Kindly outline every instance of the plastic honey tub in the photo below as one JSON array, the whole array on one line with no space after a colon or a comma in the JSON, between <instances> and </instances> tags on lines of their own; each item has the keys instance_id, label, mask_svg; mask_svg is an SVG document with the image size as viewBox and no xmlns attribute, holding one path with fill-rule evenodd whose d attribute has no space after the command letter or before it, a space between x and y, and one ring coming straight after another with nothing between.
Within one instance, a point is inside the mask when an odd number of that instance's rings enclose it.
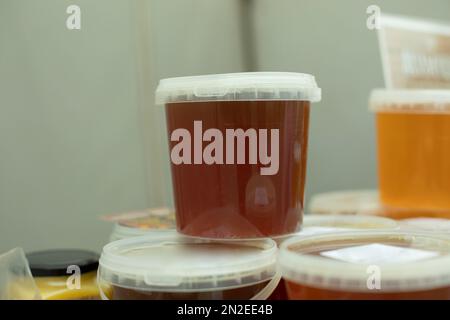
<instances>
[{"instance_id":1,"label":"plastic honey tub","mask_svg":"<svg viewBox=\"0 0 450 320\"><path fill-rule=\"evenodd\" d=\"M333 233L293 238L283 243L280 250L279 264L282 275L286 282L287 291L289 299L308 300L335 299L339 300L382 299L392 300L403 299L450 299L450 239L440 237L432 234L412 231L374 231Z\"/></svg>"}]
</instances>

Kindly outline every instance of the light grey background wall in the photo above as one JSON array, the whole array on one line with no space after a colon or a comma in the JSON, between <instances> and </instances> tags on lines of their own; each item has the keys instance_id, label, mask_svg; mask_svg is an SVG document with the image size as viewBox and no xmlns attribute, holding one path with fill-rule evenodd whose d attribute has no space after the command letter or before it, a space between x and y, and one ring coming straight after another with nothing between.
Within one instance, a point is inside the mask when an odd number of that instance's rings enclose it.
<instances>
[{"instance_id":1,"label":"light grey background wall","mask_svg":"<svg viewBox=\"0 0 450 320\"><path fill-rule=\"evenodd\" d=\"M141 0L133 3L131 8L138 36L137 41L137 73L139 80L139 99L141 119L141 128L143 128L144 147L149 203L154 206L172 204L171 194L170 175L167 145L164 112L163 108L154 106L154 91L160 78L212 73L221 73L245 71L246 67L244 49L245 43L242 34L242 20L243 16L242 1L238 0L224 1L192 0L151 1Z\"/></svg>"},{"instance_id":2,"label":"light grey background wall","mask_svg":"<svg viewBox=\"0 0 450 320\"><path fill-rule=\"evenodd\" d=\"M108 237L111 226L96 219L101 214L144 208L167 200L167 173L156 127L161 126L161 113L151 103L156 82L161 77L208 73L244 71L248 69L309 72L315 74L324 92L323 102L315 106L312 113L308 184L308 194L338 189L375 187L376 183L374 138L372 116L365 110L370 89L383 85L376 35L365 27L366 9L369 4L379 4L384 11L450 21L450 2L446 0L394 0L387 1L353 0L336 1L314 0L252 0L243 7L240 0L94 0L0 0L0 253L18 245L28 250L59 247L79 247L99 250ZM82 31L68 31L65 27L66 9L69 4L79 4L82 10ZM244 48L249 44L253 45L254 60L249 61ZM244 25L253 25L250 34L241 33ZM243 20L243 13L250 8L250 16Z\"/></svg>"},{"instance_id":3,"label":"light grey background wall","mask_svg":"<svg viewBox=\"0 0 450 320\"><path fill-rule=\"evenodd\" d=\"M203 1L71 0L0 0L0 253L18 245L30 250L59 247L76 247L100 249L109 236L112 225L97 220L98 215L142 208L159 203L158 196L162 195L159 178L147 173L147 161L158 159L162 152L153 148L159 144L151 139L158 134L141 127L159 122L148 117L154 115L151 109L152 98L144 93L154 91L156 80L162 77L200 73L233 72L242 70L239 24L238 1ZM68 4L78 4L81 8L82 25L80 31L68 31L65 26ZM147 16L149 30L143 30L141 20ZM154 173L159 174L160 168L157 161ZM142 76L149 71L150 77ZM138 38L146 43L137 43ZM137 52L146 48L146 53ZM151 63L142 64L142 59ZM146 34L150 39L142 39Z\"/></svg>"},{"instance_id":4,"label":"light grey background wall","mask_svg":"<svg viewBox=\"0 0 450 320\"><path fill-rule=\"evenodd\" d=\"M146 207L144 164L137 121L135 72L133 64L134 53L128 4L124 1L52 1L0 0L0 252L15 246L21 246L28 250L52 247L98 247L110 228L96 220L99 214L136 207ZM66 8L70 3L78 3L84 7L82 14L82 30L70 32L65 28Z\"/></svg>"}]
</instances>

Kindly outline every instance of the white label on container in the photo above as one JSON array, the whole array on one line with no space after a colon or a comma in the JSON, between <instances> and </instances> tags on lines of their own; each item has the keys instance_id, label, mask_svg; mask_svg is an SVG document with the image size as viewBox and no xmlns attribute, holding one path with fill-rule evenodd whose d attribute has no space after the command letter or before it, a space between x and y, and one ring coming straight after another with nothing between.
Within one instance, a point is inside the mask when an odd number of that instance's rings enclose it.
<instances>
[{"instance_id":1,"label":"white label on container","mask_svg":"<svg viewBox=\"0 0 450 320\"><path fill-rule=\"evenodd\" d=\"M412 88L425 89L440 88L438 89L450 88L450 24L446 23L382 14L379 20L380 24L379 35L380 45L383 64L383 69L387 88Z\"/></svg>"},{"instance_id":2,"label":"white label on container","mask_svg":"<svg viewBox=\"0 0 450 320\"><path fill-rule=\"evenodd\" d=\"M322 256L351 263L360 264L380 264L397 263L417 261L432 258L438 256L438 252L409 248L380 244L374 244L350 247L335 250L327 251L321 253Z\"/></svg>"}]
</instances>

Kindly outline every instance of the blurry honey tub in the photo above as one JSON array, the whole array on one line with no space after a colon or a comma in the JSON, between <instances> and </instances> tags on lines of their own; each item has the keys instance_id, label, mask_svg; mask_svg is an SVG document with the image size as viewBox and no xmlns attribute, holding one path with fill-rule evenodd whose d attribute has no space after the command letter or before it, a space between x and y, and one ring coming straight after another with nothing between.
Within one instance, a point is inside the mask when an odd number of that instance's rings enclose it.
<instances>
[{"instance_id":1,"label":"blurry honey tub","mask_svg":"<svg viewBox=\"0 0 450 320\"><path fill-rule=\"evenodd\" d=\"M42 299L47 300L99 300L100 298L98 287L96 281L96 276L99 256L97 253L85 250L73 249L56 249L52 250L48 250L32 252L27 254L27 258L29 262L30 268Z\"/></svg>"},{"instance_id":2,"label":"blurry honey tub","mask_svg":"<svg viewBox=\"0 0 450 320\"><path fill-rule=\"evenodd\" d=\"M378 152L378 173L380 197L381 203L387 207L417 210L423 210L430 213L436 217L450 217L450 152L450 90L373 90L370 99L370 108L376 115L377 140Z\"/></svg>"},{"instance_id":3,"label":"blurry honey tub","mask_svg":"<svg viewBox=\"0 0 450 320\"><path fill-rule=\"evenodd\" d=\"M363 232L346 232L293 238L283 243L280 249L279 260L279 265L282 275L286 282L289 298L302 300L317 299L450 299L450 239L444 238L427 233L407 231L387 231L367 230Z\"/></svg>"},{"instance_id":4,"label":"blurry honey tub","mask_svg":"<svg viewBox=\"0 0 450 320\"><path fill-rule=\"evenodd\" d=\"M280 278L276 268L277 247L275 242L270 239L266 239L247 241L228 241L212 240L169 235L162 238L156 238L145 236L121 240L110 243L104 247L100 260L100 265L98 273L98 280L102 293L102 298L106 300L126 300L131 299L148 300L167 299L171 300L180 299L202 300L207 299L267 299L276 287Z\"/></svg>"},{"instance_id":5,"label":"blurry honey tub","mask_svg":"<svg viewBox=\"0 0 450 320\"><path fill-rule=\"evenodd\" d=\"M175 213L173 209L167 208L154 208L139 212L134 212L126 213L117 218L118 221L114 225L113 230L110 237L110 241L114 241L127 238L140 236L148 234L152 234L156 236L163 236L169 234L175 234L176 232Z\"/></svg>"}]
</instances>

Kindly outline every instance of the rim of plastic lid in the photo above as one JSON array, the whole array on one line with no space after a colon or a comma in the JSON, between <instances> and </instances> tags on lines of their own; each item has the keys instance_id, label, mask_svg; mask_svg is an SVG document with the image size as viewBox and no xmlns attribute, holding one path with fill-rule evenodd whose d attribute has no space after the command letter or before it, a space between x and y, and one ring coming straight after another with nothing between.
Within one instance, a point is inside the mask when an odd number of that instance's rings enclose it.
<instances>
[{"instance_id":1,"label":"rim of plastic lid","mask_svg":"<svg viewBox=\"0 0 450 320\"><path fill-rule=\"evenodd\" d=\"M405 228L409 228L434 232L438 232L447 233L447 236L450 236L450 219L441 218L427 217L416 217L412 218L402 219L400 222L400 226Z\"/></svg>"},{"instance_id":2,"label":"rim of plastic lid","mask_svg":"<svg viewBox=\"0 0 450 320\"><path fill-rule=\"evenodd\" d=\"M317 214L335 214L350 215L361 214L371 215L379 212L382 208L379 201L379 194L377 190L346 190L342 191L337 191L329 192L313 195L309 208L312 213Z\"/></svg>"},{"instance_id":3,"label":"rim of plastic lid","mask_svg":"<svg viewBox=\"0 0 450 320\"><path fill-rule=\"evenodd\" d=\"M344 215L332 214L328 215L314 214L305 214L303 221L303 226L306 227L321 227L319 226L342 228L359 229L394 229L399 227L399 223L395 220L384 217L359 215L358 216L350 215Z\"/></svg>"},{"instance_id":4,"label":"rim of plastic lid","mask_svg":"<svg viewBox=\"0 0 450 320\"><path fill-rule=\"evenodd\" d=\"M314 76L309 74L288 72L250 72L246 73L236 73L204 75L161 79L156 90L155 100L156 104L160 105L171 102L214 101L238 101L261 100L300 100L304 101L317 102L321 100L321 89L318 87Z\"/></svg>"},{"instance_id":5,"label":"rim of plastic lid","mask_svg":"<svg viewBox=\"0 0 450 320\"><path fill-rule=\"evenodd\" d=\"M369 110L373 112L378 112L382 111L387 112L405 111L416 112L450 112L450 90L426 89L421 90L409 89L404 90L386 89L375 89L371 93L369 101Z\"/></svg>"},{"instance_id":6,"label":"rim of plastic lid","mask_svg":"<svg viewBox=\"0 0 450 320\"><path fill-rule=\"evenodd\" d=\"M423 232L401 231L395 230L389 231L367 230L365 231L354 231L292 238L281 245L278 262L283 278L301 284L314 287L335 290L367 291L368 271L368 266L374 264L359 264L330 259L325 257L298 253L290 250L294 246L316 246L325 241L349 241L346 247L351 247L351 240L355 241L355 245L362 245L355 240L366 240L376 237L388 237L408 239L416 243L420 240L442 246L446 248L446 255L423 260L393 264L377 264L381 271L381 282L382 292L395 292L430 289L444 287L450 285L450 239ZM366 243L381 243L375 241Z\"/></svg>"},{"instance_id":7,"label":"rim of plastic lid","mask_svg":"<svg viewBox=\"0 0 450 320\"><path fill-rule=\"evenodd\" d=\"M167 234L174 235L177 233L175 228L173 229L151 229L135 228L127 226L122 225L119 223L115 223L110 237L110 241L114 241L133 237L137 237L146 235L159 237L169 235Z\"/></svg>"},{"instance_id":8,"label":"rim of plastic lid","mask_svg":"<svg viewBox=\"0 0 450 320\"><path fill-rule=\"evenodd\" d=\"M157 236L176 233L176 227L174 214L174 210L168 210L165 212L160 210L157 212L149 211L147 216L140 217L142 216L120 220L115 223L110 237L110 241L114 241L131 237L135 237L145 235L153 235Z\"/></svg>"},{"instance_id":9,"label":"rim of plastic lid","mask_svg":"<svg viewBox=\"0 0 450 320\"><path fill-rule=\"evenodd\" d=\"M237 287L255 284L270 280L276 273L277 245L272 239L266 239L246 241L225 241L190 238L179 235L168 235L155 238L144 236L114 241L104 247L99 264L99 280L115 285L132 289L161 291L166 289L170 292L196 290L206 290ZM204 247L196 247L204 245L210 245L204 251ZM219 246L212 251L211 246ZM218 250L220 246L224 246L222 250ZM189 250L182 254L182 250ZM241 250L245 247L249 250ZM166 250L165 254L162 250Z\"/></svg>"}]
</instances>

